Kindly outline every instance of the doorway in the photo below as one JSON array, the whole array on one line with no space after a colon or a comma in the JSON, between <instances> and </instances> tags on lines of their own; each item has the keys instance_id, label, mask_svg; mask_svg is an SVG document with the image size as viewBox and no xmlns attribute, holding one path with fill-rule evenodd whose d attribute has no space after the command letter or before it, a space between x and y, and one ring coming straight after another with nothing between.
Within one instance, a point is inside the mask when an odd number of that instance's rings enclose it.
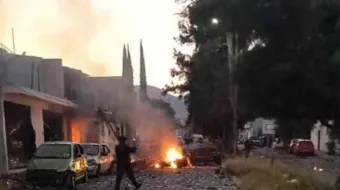
<instances>
[{"instance_id":1,"label":"doorway","mask_svg":"<svg viewBox=\"0 0 340 190\"><path fill-rule=\"evenodd\" d=\"M36 147L35 140L35 132L31 120L31 111L29 106L24 105L6 101L4 101L4 112L6 131L7 143L7 147L8 161L9 169L17 169L24 168L31 157L35 151Z\"/></svg>"},{"instance_id":2,"label":"doorway","mask_svg":"<svg viewBox=\"0 0 340 190\"><path fill-rule=\"evenodd\" d=\"M44 140L45 142L52 141L62 141L63 139L63 128L62 115L51 111L45 110L43 110L43 114L44 130Z\"/></svg>"}]
</instances>

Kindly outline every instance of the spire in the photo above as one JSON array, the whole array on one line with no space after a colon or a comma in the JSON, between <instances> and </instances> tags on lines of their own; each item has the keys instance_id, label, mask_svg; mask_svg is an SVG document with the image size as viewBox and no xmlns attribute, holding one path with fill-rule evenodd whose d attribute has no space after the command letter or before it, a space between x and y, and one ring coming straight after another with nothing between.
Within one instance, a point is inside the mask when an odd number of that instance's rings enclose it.
<instances>
[{"instance_id":1,"label":"spire","mask_svg":"<svg viewBox=\"0 0 340 190\"><path fill-rule=\"evenodd\" d=\"M142 39L140 41L140 88L139 97L140 101L143 101L148 99L147 90L147 85L146 72L144 56L144 52L143 48Z\"/></svg>"},{"instance_id":2,"label":"spire","mask_svg":"<svg viewBox=\"0 0 340 190\"><path fill-rule=\"evenodd\" d=\"M127 73L127 54L125 44L123 45L123 49L122 64L122 76L125 80Z\"/></svg>"},{"instance_id":3,"label":"spire","mask_svg":"<svg viewBox=\"0 0 340 190\"><path fill-rule=\"evenodd\" d=\"M127 46L127 66L128 70L127 73L128 79L127 77L128 83L128 84L132 89L133 87L133 70L131 56L129 47L129 43Z\"/></svg>"}]
</instances>

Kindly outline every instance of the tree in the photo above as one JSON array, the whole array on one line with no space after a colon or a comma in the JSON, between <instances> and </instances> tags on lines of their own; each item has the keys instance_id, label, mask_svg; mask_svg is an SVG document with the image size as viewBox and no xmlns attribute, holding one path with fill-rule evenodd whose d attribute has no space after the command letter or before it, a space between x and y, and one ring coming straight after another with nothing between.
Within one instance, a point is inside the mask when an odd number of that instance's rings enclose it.
<instances>
[{"instance_id":1,"label":"tree","mask_svg":"<svg viewBox=\"0 0 340 190\"><path fill-rule=\"evenodd\" d=\"M275 118L279 126L278 132L289 139L295 136L308 136L313 125L317 120L329 122L327 121L337 119L339 111L339 84L340 80L339 60L334 59L338 51L340 41L336 34L338 30L336 25L339 20L339 5L331 2L299 1L288 0L284 1L267 2L260 7L258 13L252 17L258 18L254 30L264 45L256 46L252 51L248 51L243 55L243 60L238 69L238 82L240 86L242 99L247 101L249 111L265 117Z\"/></svg>"},{"instance_id":2,"label":"tree","mask_svg":"<svg viewBox=\"0 0 340 190\"><path fill-rule=\"evenodd\" d=\"M335 1L320 1L308 0L304 1L288 0L197 0L189 2L181 14L183 21L179 24L181 33L178 39L180 44L195 44L195 52L191 57L175 52L178 68L171 71L173 76L185 79L183 84L168 86L167 91L173 91L187 94L186 98L189 114L189 121L197 126L202 126L203 130L217 125L228 129L230 106L227 99L228 89L226 64L225 35L229 33L237 35L239 51L241 55L236 70L236 80L239 87L238 109L239 117L239 126L251 119L259 116L276 119L279 126L278 132L287 138L292 137L297 132L299 136L309 133L313 123L319 120L331 128L337 128L339 121L340 70L339 63L340 55L339 20L340 12L339 4ZM219 19L219 26L212 26L210 20L215 17ZM328 125L328 120L335 120L334 125Z\"/></svg>"},{"instance_id":3,"label":"tree","mask_svg":"<svg viewBox=\"0 0 340 190\"><path fill-rule=\"evenodd\" d=\"M178 92L183 94L189 92L185 98L188 106L189 115L188 122L192 124L197 132L201 132L207 135L215 136L220 136L226 129L230 129L231 123L231 111L229 95L229 71L227 59L227 49L224 45L225 39L226 28L223 27L219 28L212 26L210 22L211 18L215 16L206 11L207 6L217 7L215 6L223 1L205 1L201 0L191 4L181 14L184 19L180 24L181 34L178 39L179 43L186 44L195 43L196 47L193 56L189 57L178 52L174 53L177 60L178 69L173 69L171 73L173 77L178 77L185 80L184 84L170 86L165 90ZM233 132L225 133L225 140L229 140L225 144L230 146L233 139ZM240 117L239 123L242 125L247 117ZM221 13L226 11L211 9L215 13L219 12ZM245 113L243 108L239 109L240 113Z\"/></svg>"}]
</instances>

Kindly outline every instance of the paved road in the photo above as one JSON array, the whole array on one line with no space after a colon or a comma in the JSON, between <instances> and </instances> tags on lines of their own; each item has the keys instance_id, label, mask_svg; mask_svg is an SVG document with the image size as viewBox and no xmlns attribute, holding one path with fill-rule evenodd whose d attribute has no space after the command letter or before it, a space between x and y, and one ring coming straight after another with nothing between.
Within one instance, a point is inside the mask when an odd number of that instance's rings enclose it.
<instances>
[{"instance_id":1,"label":"paved road","mask_svg":"<svg viewBox=\"0 0 340 190\"><path fill-rule=\"evenodd\" d=\"M202 167L198 168L192 168L184 169L177 171L171 169L157 170L153 170L138 172L136 175L139 181L142 181L143 183L141 190L191 190L189 189L202 190L210 189L213 190L233 190L235 189L229 179L225 178L221 178L215 175L214 172L215 167ZM114 180L114 176L103 176L97 179L91 179L89 183L85 184L79 184L77 188L82 190L107 189L113 189L115 183ZM121 189L135 189L129 184L128 180L123 180Z\"/></svg>"}]
</instances>

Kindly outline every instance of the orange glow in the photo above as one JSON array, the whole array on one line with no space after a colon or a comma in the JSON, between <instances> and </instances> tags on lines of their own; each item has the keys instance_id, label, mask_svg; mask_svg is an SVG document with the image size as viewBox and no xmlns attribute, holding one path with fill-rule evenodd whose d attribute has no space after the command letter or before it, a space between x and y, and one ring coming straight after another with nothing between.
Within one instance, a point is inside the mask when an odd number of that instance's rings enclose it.
<instances>
[{"instance_id":1,"label":"orange glow","mask_svg":"<svg viewBox=\"0 0 340 190\"><path fill-rule=\"evenodd\" d=\"M171 168L176 169L177 169L177 164L175 162L171 162L173 163L170 163Z\"/></svg>"},{"instance_id":2,"label":"orange glow","mask_svg":"<svg viewBox=\"0 0 340 190\"><path fill-rule=\"evenodd\" d=\"M165 161L171 163L176 161L177 160L183 159L183 155L182 155L181 151L177 150L179 149L174 148L170 148L166 153L166 156Z\"/></svg>"},{"instance_id":3,"label":"orange glow","mask_svg":"<svg viewBox=\"0 0 340 190\"><path fill-rule=\"evenodd\" d=\"M153 166L158 169L159 168L161 167L159 163L157 163Z\"/></svg>"},{"instance_id":4,"label":"orange glow","mask_svg":"<svg viewBox=\"0 0 340 190\"><path fill-rule=\"evenodd\" d=\"M81 142L82 138L81 137L81 132L80 125L79 125L76 123L72 123L71 128L71 141L74 142Z\"/></svg>"},{"instance_id":5,"label":"orange glow","mask_svg":"<svg viewBox=\"0 0 340 190\"><path fill-rule=\"evenodd\" d=\"M85 142L87 141L86 137L87 137L86 135L88 132L86 127L88 123L88 119L87 121L86 118L76 118L71 121L71 141L73 142L82 143L80 142Z\"/></svg>"}]
</instances>

